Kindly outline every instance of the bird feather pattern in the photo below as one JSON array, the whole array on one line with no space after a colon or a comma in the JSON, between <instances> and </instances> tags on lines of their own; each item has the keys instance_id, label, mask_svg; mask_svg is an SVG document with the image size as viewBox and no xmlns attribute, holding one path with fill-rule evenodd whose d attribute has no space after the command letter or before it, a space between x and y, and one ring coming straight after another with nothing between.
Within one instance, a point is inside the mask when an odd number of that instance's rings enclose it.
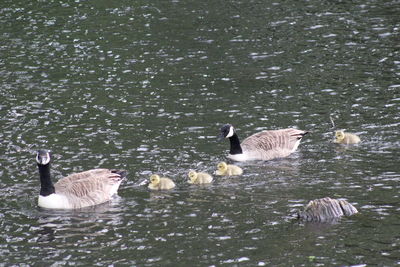
<instances>
[{"instance_id":1,"label":"bird feather pattern","mask_svg":"<svg viewBox=\"0 0 400 267\"><path fill-rule=\"evenodd\" d=\"M118 187L121 182L123 177L115 171L107 169L94 169L78 173L72 174L59 180L58 182L54 184L55 190L57 194L64 195L68 198L71 205L75 208L77 208L94 205L110 200L111 196L117 192Z\"/></svg>"},{"instance_id":2,"label":"bird feather pattern","mask_svg":"<svg viewBox=\"0 0 400 267\"><path fill-rule=\"evenodd\" d=\"M308 132L306 131L290 128L287 129L273 130L263 131L252 135L246 138L241 144L244 153L247 153L253 157L261 158L264 160L266 160L278 157L285 157L292 153L297 147L301 138Z\"/></svg>"}]
</instances>

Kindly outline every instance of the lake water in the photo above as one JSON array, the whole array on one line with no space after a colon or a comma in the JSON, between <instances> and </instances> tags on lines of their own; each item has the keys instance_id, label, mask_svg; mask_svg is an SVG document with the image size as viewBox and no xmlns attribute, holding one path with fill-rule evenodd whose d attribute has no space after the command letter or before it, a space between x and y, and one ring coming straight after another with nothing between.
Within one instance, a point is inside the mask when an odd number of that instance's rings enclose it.
<instances>
[{"instance_id":1,"label":"lake water","mask_svg":"<svg viewBox=\"0 0 400 267\"><path fill-rule=\"evenodd\" d=\"M0 6L0 126L0 191L0 266L54 265L205 266L391 266L400 264L400 137L400 4L398 0L336 1L232 1L157 0L153 1L39 1L5 0ZM129 178L120 187L119 196L110 203L78 211L54 211L39 209L37 203L39 184L35 153L38 148L52 149L54 156L52 171L54 181L71 173L98 167L127 169ZM186 183L188 169L213 172L218 162L225 159L229 148L228 141L216 142L219 129L224 123L233 123L241 139L260 130L292 127L312 131L304 139L297 152L287 158L273 161L240 163L245 175L235 178L218 178L209 186L191 186ZM349 200L361 213L332 224L303 223L292 218L294 214L312 199L326 196ZM356 133L363 139L359 145L347 147L332 144L333 132L329 118L334 116L337 127ZM149 192L143 183L153 172L173 178L178 187L170 192Z\"/></svg>"}]
</instances>

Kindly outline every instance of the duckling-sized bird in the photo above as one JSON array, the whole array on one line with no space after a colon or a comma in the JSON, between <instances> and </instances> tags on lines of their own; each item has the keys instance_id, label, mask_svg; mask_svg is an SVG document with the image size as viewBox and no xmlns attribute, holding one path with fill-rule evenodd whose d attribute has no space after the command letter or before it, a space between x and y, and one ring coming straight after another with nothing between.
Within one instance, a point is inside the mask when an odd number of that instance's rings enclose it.
<instances>
[{"instance_id":1,"label":"duckling-sized bird","mask_svg":"<svg viewBox=\"0 0 400 267\"><path fill-rule=\"evenodd\" d=\"M38 202L38 206L51 209L78 209L103 203L109 201L117 191L122 181L126 177L126 172L122 170L104 169L94 169L78 173L72 174L66 177L60 179L57 183L53 184L51 180L50 169L51 153L46 150L39 150L37 153L36 159L39 171L41 186Z\"/></svg>"},{"instance_id":2,"label":"duckling-sized bird","mask_svg":"<svg viewBox=\"0 0 400 267\"><path fill-rule=\"evenodd\" d=\"M335 136L336 138L334 142L340 144L356 144L360 142L361 140L357 135L350 133L346 133L342 130L340 130L335 132Z\"/></svg>"},{"instance_id":3,"label":"duckling-sized bird","mask_svg":"<svg viewBox=\"0 0 400 267\"><path fill-rule=\"evenodd\" d=\"M160 179L160 176L156 174L154 174L150 176L150 182L148 186L149 189L154 190L169 190L175 187L175 183L170 179L165 177L161 177Z\"/></svg>"},{"instance_id":4,"label":"duckling-sized bird","mask_svg":"<svg viewBox=\"0 0 400 267\"><path fill-rule=\"evenodd\" d=\"M276 130L269 130L260 132L247 137L241 144L234 128L231 124L226 124L219 130L221 131L220 138L228 138L230 142L230 151L228 157L229 158L236 161L259 160L269 160L277 158L287 157L296 150L299 145L301 140L308 132L306 131L291 128Z\"/></svg>"},{"instance_id":5,"label":"duckling-sized bird","mask_svg":"<svg viewBox=\"0 0 400 267\"><path fill-rule=\"evenodd\" d=\"M215 174L221 176L234 176L241 175L243 172L242 168L239 167L239 166L228 164L225 162L219 162L217 166L217 170Z\"/></svg>"},{"instance_id":6,"label":"duckling-sized bird","mask_svg":"<svg viewBox=\"0 0 400 267\"><path fill-rule=\"evenodd\" d=\"M188 183L193 184L205 184L210 183L213 181L213 177L209 174L203 172L189 171L188 176L189 178Z\"/></svg>"}]
</instances>

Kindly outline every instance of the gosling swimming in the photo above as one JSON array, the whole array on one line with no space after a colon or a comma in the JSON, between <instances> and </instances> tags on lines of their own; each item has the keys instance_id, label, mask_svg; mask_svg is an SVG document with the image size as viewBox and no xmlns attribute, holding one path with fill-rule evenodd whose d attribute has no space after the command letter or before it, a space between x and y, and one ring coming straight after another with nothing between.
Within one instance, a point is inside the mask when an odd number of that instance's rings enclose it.
<instances>
[{"instance_id":1,"label":"gosling swimming","mask_svg":"<svg viewBox=\"0 0 400 267\"><path fill-rule=\"evenodd\" d=\"M233 176L242 175L243 171L242 168L239 167L235 165L228 164L225 162L219 162L217 166L217 170L215 174L221 176Z\"/></svg>"},{"instance_id":2,"label":"gosling swimming","mask_svg":"<svg viewBox=\"0 0 400 267\"><path fill-rule=\"evenodd\" d=\"M226 124L219 130L221 131L220 138L229 138L230 142L230 151L228 157L229 158L236 161L259 160L269 160L277 158L287 157L296 150L299 145L301 140L308 132L306 131L291 128L276 130L269 130L260 132L247 137L241 144L235 129L231 124Z\"/></svg>"},{"instance_id":3,"label":"gosling swimming","mask_svg":"<svg viewBox=\"0 0 400 267\"><path fill-rule=\"evenodd\" d=\"M210 183L213 181L213 177L207 173L201 172L190 171L188 174L189 179L188 182L188 183L193 184L205 184Z\"/></svg>"},{"instance_id":4,"label":"gosling swimming","mask_svg":"<svg viewBox=\"0 0 400 267\"><path fill-rule=\"evenodd\" d=\"M150 176L150 182L148 186L149 189L154 190L169 190L175 187L175 183L170 179L165 177L161 177L160 179L160 176L156 174L154 174Z\"/></svg>"},{"instance_id":5,"label":"gosling swimming","mask_svg":"<svg viewBox=\"0 0 400 267\"><path fill-rule=\"evenodd\" d=\"M350 133L346 133L342 130L338 130L340 131L336 131L335 134L336 139L334 141L335 143L342 144L356 144L360 142L361 140L357 135Z\"/></svg>"}]
</instances>

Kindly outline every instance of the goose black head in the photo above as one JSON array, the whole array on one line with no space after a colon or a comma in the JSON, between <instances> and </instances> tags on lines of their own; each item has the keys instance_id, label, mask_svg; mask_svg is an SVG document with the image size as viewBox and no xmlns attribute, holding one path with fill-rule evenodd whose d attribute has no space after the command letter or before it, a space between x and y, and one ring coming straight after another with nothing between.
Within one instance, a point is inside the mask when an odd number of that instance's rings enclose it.
<instances>
[{"instance_id":1,"label":"goose black head","mask_svg":"<svg viewBox=\"0 0 400 267\"><path fill-rule=\"evenodd\" d=\"M51 158L50 153L50 151L46 150L38 150L37 153L36 160L38 165L45 165L49 164Z\"/></svg>"},{"instance_id":2,"label":"goose black head","mask_svg":"<svg viewBox=\"0 0 400 267\"><path fill-rule=\"evenodd\" d=\"M222 140L222 139L232 137L234 135L235 131L234 127L230 124L225 124L225 125L221 127L220 132L219 139Z\"/></svg>"}]
</instances>

